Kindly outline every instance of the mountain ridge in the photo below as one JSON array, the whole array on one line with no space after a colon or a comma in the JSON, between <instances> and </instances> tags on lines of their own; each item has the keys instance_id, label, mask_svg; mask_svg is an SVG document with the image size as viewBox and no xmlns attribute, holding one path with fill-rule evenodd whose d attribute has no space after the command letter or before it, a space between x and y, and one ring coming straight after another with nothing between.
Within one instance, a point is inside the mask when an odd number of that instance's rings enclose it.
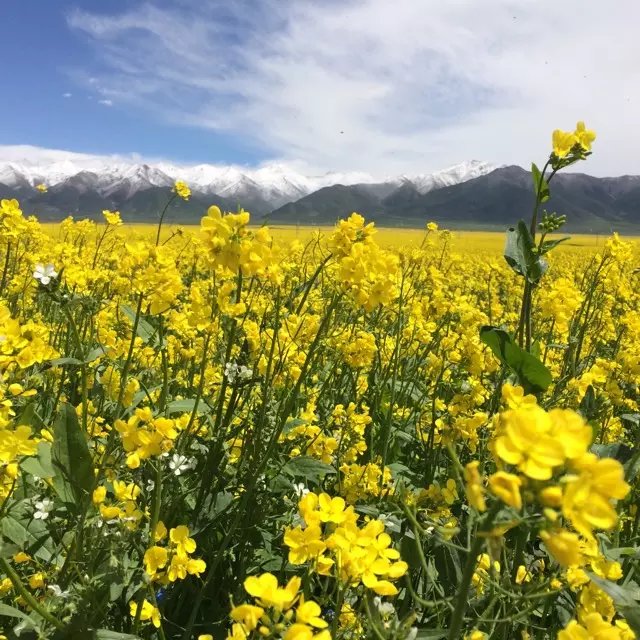
<instances>
[{"instance_id":1,"label":"mountain ridge","mask_svg":"<svg viewBox=\"0 0 640 640\"><path fill-rule=\"evenodd\" d=\"M493 170L493 165L480 161L466 161L439 171L411 176L403 175L377 179L370 175L360 172L328 172L317 175L306 175L280 164L269 165L255 169L241 169L234 166L206 165L181 166L164 163L124 163L97 161L72 162L67 160L40 164L25 162L0 162L0 185L24 188L42 183L50 188L74 179L78 175L93 176L93 188L101 195L109 196L109 192L125 187L129 190L129 197L138 191L157 186L169 186L176 180L186 181L194 191L219 195L226 198L240 197L261 198L273 208L304 196L323 187L339 184L388 184L394 187L405 181L410 181L422 192L459 182Z\"/></svg>"},{"instance_id":2,"label":"mountain ridge","mask_svg":"<svg viewBox=\"0 0 640 640\"><path fill-rule=\"evenodd\" d=\"M383 197L366 201L366 217L384 226L422 227L427 221L432 220L452 228L503 228L512 224L520 218L529 219L533 202L531 173L518 166L507 166L459 183L431 190L421 195L413 185L405 184ZM556 174L551 186L551 197L544 205L544 209L568 215L567 229L571 231L602 232L640 230L640 176L622 176L618 178L598 178L581 173ZM330 224L350 213L352 199L358 195L360 187L329 188L309 195L299 201L287 204L266 216L271 223L302 224L308 219L317 224Z\"/></svg>"},{"instance_id":3,"label":"mountain ridge","mask_svg":"<svg viewBox=\"0 0 640 640\"><path fill-rule=\"evenodd\" d=\"M306 176L279 164L246 171L234 166L200 165L180 167L166 163L79 163L60 161L39 165L32 163L0 162L0 198L19 198L25 213L34 213L44 220L59 220L70 215L100 219L102 209L119 210L129 221L154 221L163 206L176 179L183 179L191 186L192 196L187 203L176 198L168 213L168 221L186 224L197 222L212 203L230 211L242 207L250 211L256 220L287 224L332 224L355 210L380 224L390 226L422 227L428 219L453 228L500 228L530 214L532 199L531 173L516 165L496 167L485 162L472 160L433 173L390 177L377 181L367 174L330 172L319 176ZM640 175L598 178L582 173L563 173L555 176L546 209L569 215L568 229L576 231L638 230L640 226ZM43 182L49 190L42 194L35 187Z\"/></svg>"}]
</instances>

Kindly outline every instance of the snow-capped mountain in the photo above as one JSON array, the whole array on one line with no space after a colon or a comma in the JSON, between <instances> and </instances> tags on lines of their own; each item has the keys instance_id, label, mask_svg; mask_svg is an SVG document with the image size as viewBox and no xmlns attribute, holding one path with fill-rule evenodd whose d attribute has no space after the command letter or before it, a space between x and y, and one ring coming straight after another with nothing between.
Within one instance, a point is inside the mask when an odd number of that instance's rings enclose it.
<instances>
[{"instance_id":1,"label":"snow-capped mountain","mask_svg":"<svg viewBox=\"0 0 640 640\"><path fill-rule=\"evenodd\" d=\"M424 194L435 189L455 185L487 174L498 167L484 161L470 160L433 173L413 176L406 176L406 180L413 185L419 193Z\"/></svg>"},{"instance_id":2,"label":"snow-capped mountain","mask_svg":"<svg viewBox=\"0 0 640 640\"><path fill-rule=\"evenodd\" d=\"M13 189L26 190L42 183L54 192L64 189L76 189L83 194L93 190L99 197L118 201L130 199L137 193L157 187L169 187L177 180L185 180L195 193L218 196L226 200L257 205L264 210L273 209L306 196L322 188L337 185L386 185L390 190L408 182L421 194L440 187L460 183L490 172L494 167L485 162L470 161L433 173L377 179L368 174L359 172L330 172L320 175L305 175L281 164L274 164L255 169L204 164L183 166L166 163L150 164L116 161L98 157L79 156L73 158L37 163L26 161L0 163L0 184Z\"/></svg>"}]
</instances>

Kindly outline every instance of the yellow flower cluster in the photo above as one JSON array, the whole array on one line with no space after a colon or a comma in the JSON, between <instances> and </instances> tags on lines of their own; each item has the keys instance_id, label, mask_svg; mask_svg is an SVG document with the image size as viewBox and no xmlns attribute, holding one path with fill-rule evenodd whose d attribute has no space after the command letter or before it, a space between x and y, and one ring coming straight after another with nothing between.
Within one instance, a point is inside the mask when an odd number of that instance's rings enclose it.
<instances>
[{"instance_id":1,"label":"yellow flower cluster","mask_svg":"<svg viewBox=\"0 0 640 640\"><path fill-rule=\"evenodd\" d=\"M271 250L271 237L267 228L263 227L254 232L249 229L250 214L243 210L235 214L223 214L219 207L213 206L208 209L207 215L201 219L202 242L206 251L205 257L210 267L220 267L231 273L237 273L239 268L245 276L264 275L270 266L272 257Z\"/></svg>"},{"instance_id":2,"label":"yellow flower cluster","mask_svg":"<svg viewBox=\"0 0 640 640\"><path fill-rule=\"evenodd\" d=\"M629 628L626 622L619 620L613 624L606 620L597 611L583 616L579 622L575 620L570 621L566 628L557 635L558 640L589 640L593 639L604 640L633 640L636 636Z\"/></svg>"},{"instance_id":3,"label":"yellow flower cluster","mask_svg":"<svg viewBox=\"0 0 640 640\"><path fill-rule=\"evenodd\" d=\"M5 304L0 301L0 372L5 371L13 366L25 369L37 363L41 363L56 357L58 353L49 345L49 330L44 326L32 321L21 323L16 319L12 318L11 313Z\"/></svg>"},{"instance_id":4,"label":"yellow flower cluster","mask_svg":"<svg viewBox=\"0 0 640 640\"><path fill-rule=\"evenodd\" d=\"M155 418L150 407L136 409L128 420L116 420L114 427L120 434L124 450L128 453L126 463L131 470L139 467L142 460L168 452L173 448L173 442L177 438L181 425L180 421L160 416Z\"/></svg>"},{"instance_id":5,"label":"yellow flower cluster","mask_svg":"<svg viewBox=\"0 0 640 640\"><path fill-rule=\"evenodd\" d=\"M107 487L103 485L99 486L93 491L92 498L93 504L98 507L101 517L106 521L113 521L120 520L125 523L126 527L131 530L137 529L139 522L143 519L144 515L138 506L137 501L141 492L141 488L134 483L126 483L115 479L112 484L114 500L110 498L106 503L107 493Z\"/></svg>"},{"instance_id":6,"label":"yellow flower cluster","mask_svg":"<svg viewBox=\"0 0 640 640\"><path fill-rule=\"evenodd\" d=\"M355 587L360 584L380 595L394 595L399 592L392 582L406 573L408 565L400 559L400 553L391 547L391 537L386 533L383 521L370 519L363 527L358 526L358 517L352 506L347 506L343 498L320 494L308 493L299 501L299 510L305 525L286 529L284 540L289 549L289 561L293 564L311 563L314 571L321 575L333 576L346 586Z\"/></svg>"},{"instance_id":7,"label":"yellow flower cluster","mask_svg":"<svg viewBox=\"0 0 640 640\"><path fill-rule=\"evenodd\" d=\"M284 640L331 640L331 635L327 628L328 624L321 616L321 607L312 600L307 600L299 593L302 580L298 577L292 577L284 587L280 587L276 576L270 573L264 573L258 576L249 576L243 584L247 593L254 598L255 604L243 604L235 606L231 611L231 617L234 622L231 631L227 636L228 640L244 640L253 636L254 631L257 637L278 637Z\"/></svg>"},{"instance_id":8,"label":"yellow flower cluster","mask_svg":"<svg viewBox=\"0 0 640 640\"><path fill-rule=\"evenodd\" d=\"M26 224L19 203L16 199L2 199L0 202L0 227L2 230L2 235L7 238L16 238L21 232L25 230Z\"/></svg>"},{"instance_id":9,"label":"yellow flower cluster","mask_svg":"<svg viewBox=\"0 0 640 640\"><path fill-rule=\"evenodd\" d=\"M354 212L347 220L340 221L329 240L329 246L337 260L338 272L337 276L342 285L356 303L369 312L381 304L385 305L391 303L397 296L397 282L399 262L397 255L379 248L372 237L375 232L373 223L365 224L365 218Z\"/></svg>"},{"instance_id":10,"label":"yellow flower cluster","mask_svg":"<svg viewBox=\"0 0 640 640\"><path fill-rule=\"evenodd\" d=\"M177 194L177 196L186 201L191 197L191 191L187 184L183 181L177 180L174 185L173 191Z\"/></svg>"},{"instance_id":11,"label":"yellow flower cluster","mask_svg":"<svg viewBox=\"0 0 640 640\"><path fill-rule=\"evenodd\" d=\"M562 564L571 564L558 543L566 540L567 545L573 538L570 532L556 528L557 515L554 510L558 509L575 530L587 539L591 539L595 529L609 530L615 527L618 519L614 504L628 495L630 487L624 480L624 470L619 462L611 458L600 459L588 450L592 440L592 431L580 415L570 410L554 409L548 412L539 406L533 397L514 394L513 388L505 385L503 394L510 407L498 416L492 448L497 460L516 469L521 475L499 471L489 478L489 490L507 504L519 510L522 506L521 486L525 485L536 492L552 525L550 530L543 534L550 550Z\"/></svg>"},{"instance_id":12,"label":"yellow flower cluster","mask_svg":"<svg viewBox=\"0 0 640 640\"><path fill-rule=\"evenodd\" d=\"M170 529L168 539L168 546L155 545L146 550L144 557L145 571L151 581L165 585L178 580L183 580L189 575L199 576L206 570L206 564L202 559L190 557L196 549L196 542L189 535L189 530L187 526L182 525ZM166 528L163 523L159 521L154 534L155 542L162 541L166 536Z\"/></svg>"},{"instance_id":13,"label":"yellow flower cluster","mask_svg":"<svg viewBox=\"0 0 640 640\"><path fill-rule=\"evenodd\" d=\"M150 314L159 314L169 310L182 290L183 286L181 275L177 268L175 259L170 250L163 246L156 246L148 241L125 242L126 253L120 264L120 269L127 273L131 273L133 277L127 282L122 283L123 287L147 300Z\"/></svg>"},{"instance_id":14,"label":"yellow flower cluster","mask_svg":"<svg viewBox=\"0 0 640 640\"><path fill-rule=\"evenodd\" d=\"M370 366L377 352L377 348L374 335L365 331L358 331L354 337L343 338L338 341L339 349L346 363L351 367L358 368Z\"/></svg>"},{"instance_id":15,"label":"yellow flower cluster","mask_svg":"<svg viewBox=\"0 0 640 640\"><path fill-rule=\"evenodd\" d=\"M393 493L393 481L391 470L386 466L383 471L380 465L374 462L371 462L364 465L356 464L344 464L340 466L342 477L340 488L340 492L348 502L353 503L360 499L365 499L368 497L378 497L382 495L387 496Z\"/></svg>"},{"instance_id":16,"label":"yellow flower cluster","mask_svg":"<svg viewBox=\"0 0 640 640\"><path fill-rule=\"evenodd\" d=\"M581 121L577 123L575 131L570 132L557 129L553 131L552 139L553 153L559 159L565 158L573 151L577 149L581 152L589 152L592 144L596 137L595 132L586 128L585 123Z\"/></svg>"}]
</instances>

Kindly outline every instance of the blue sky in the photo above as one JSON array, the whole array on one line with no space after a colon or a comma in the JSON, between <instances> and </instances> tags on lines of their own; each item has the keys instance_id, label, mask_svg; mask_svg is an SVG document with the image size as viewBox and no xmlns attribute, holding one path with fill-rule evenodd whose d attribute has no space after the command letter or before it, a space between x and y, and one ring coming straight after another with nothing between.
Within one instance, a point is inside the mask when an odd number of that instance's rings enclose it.
<instances>
[{"instance_id":1,"label":"blue sky","mask_svg":"<svg viewBox=\"0 0 640 640\"><path fill-rule=\"evenodd\" d=\"M8 98L0 101L0 142L7 145L24 144L98 154L137 153L151 157L166 157L185 162L199 162L253 164L260 162L265 154L250 141L238 135L208 130L204 133L200 127L171 123L157 117L149 117L146 108L111 101L111 105L103 103L108 99L87 80L98 77L108 69L88 34L69 26L68 19L77 9L104 14L105 7L113 15L133 9L142 3L131 0L87 0L76 2L61 0L21 0L4 2L0 14L3 25L3 36L0 40L0 56L11 64L3 64L3 78Z\"/></svg>"},{"instance_id":2,"label":"blue sky","mask_svg":"<svg viewBox=\"0 0 640 640\"><path fill-rule=\"evenodd\" d=\"M254 166L277 161L307 171L354 170L380 175L428 172L469 159L524 166L547 155L553 128L571 128L579 118L598 131L595 153L583 170L599 176L638 172L640 92L640 43L635 30L640 21L640 3L630 0L607 4L577 0L455 0L171 0L6 0L0 10L4 36L0 39L5 97L0 103L0 159L15 159L14 144L87 153L131 155L187 163L203 162Z\"/></svg>"}]
</instances>

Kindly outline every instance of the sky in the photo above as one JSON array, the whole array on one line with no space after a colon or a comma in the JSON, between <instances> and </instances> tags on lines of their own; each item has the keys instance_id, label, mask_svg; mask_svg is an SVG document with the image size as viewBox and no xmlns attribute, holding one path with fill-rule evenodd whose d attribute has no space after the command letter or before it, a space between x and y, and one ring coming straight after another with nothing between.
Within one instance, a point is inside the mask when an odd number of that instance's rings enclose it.
<instances>
[{"instance_id":1,"label":"sky","mask_svg":"<svg viewBox=\"0 0 640 640\"><path fill-rule=\"evenodd\" d=\"M580 169L595 175L640 174L640 37L640 4L635 0L510 0L151 0L4 0L0 9L4 91L0 106L0 160L16 160L16 145L31 145L19 152L37 160L46 149L193 164L201 162L255 167L277 161L305 171L364 171L376 176L425 173L471 159L524 166L546 159L553 128L571 129L579 119L598 132L593 155Z\"/></svg>"}]
</instances>

